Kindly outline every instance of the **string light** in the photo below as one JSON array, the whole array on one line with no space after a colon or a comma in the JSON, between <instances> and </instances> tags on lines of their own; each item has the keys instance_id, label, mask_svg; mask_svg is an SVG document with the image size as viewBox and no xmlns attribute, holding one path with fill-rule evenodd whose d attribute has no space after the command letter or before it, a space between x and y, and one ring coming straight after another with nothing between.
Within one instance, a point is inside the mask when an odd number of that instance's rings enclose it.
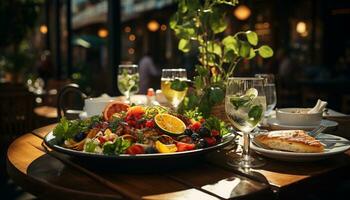
<instances>
[{"instance_id":1,"label":"string light","mask_svg":"<svg viewBox=\"0 0 350 200\"><path fill-rule=\"evenodd\" d=\"M44 24L39 27L39 31L43 34L47 34L48 30L47 26Z\"/></svg>"},{"instance_id":2,"label":"string light","mask_svg":"<svg viewBox=\"0 0 350 200\"><path fill-rule=\"evenodd\" d=\"M159 28L160 26L158 22L154 20L151 20L147 25L148 29L153 32L156 32Z\"/></svg>"},{"instance_id":3,"label":"string light","mask_svg":"<svg viewBox=\"0 0 350 200\"><path fill-rule=\"evenodd\" d=\"M102 38L106 38L108 35L108 30L104 28L102 28L98 30L98 36Z\"/></svg>"},{"instance_id":4,"label":"string light","mask_svg":"<svg viewBox=\"0 0 350 200\"><path fill-rule=\"evenodd\" d=\"M244 5L240 5L234 10L234 14L237 19L241 20L245 20L249 18L251 14L251 10L246 6Z\"/></svg>"}]
</instances>

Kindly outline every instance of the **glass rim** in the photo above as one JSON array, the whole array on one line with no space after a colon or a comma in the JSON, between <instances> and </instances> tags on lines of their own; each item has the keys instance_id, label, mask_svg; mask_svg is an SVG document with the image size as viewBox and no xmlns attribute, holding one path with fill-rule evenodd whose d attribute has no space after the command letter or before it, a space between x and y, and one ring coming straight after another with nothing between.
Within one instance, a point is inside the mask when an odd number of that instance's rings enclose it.
<instances>
[{"instance_id":1,"label":"glass rim","mask_svg":"<svg viewBox=\"0 0 350 200\"><path fill-rule=\"evenodd\" d=\"M258 77L229 77L228 80L264 80L264 78Z\"/></svg>"},{"instance_id":2,"label":"glass rim","mask_svg":"<svg viewBox=\"0 0 350 200\"><path fill-rule=\"evenodd\" d=\"M121 64L117 66L120 67L132 67L136 68L139 66L136 64Z\"/></svg>"},{"instance_id":3,"label":"glass rim","mask_svg":"<svg viewBox=\"0 0 350 200\"><path fill-rule=\"evenodd\" d=\"M186 71L186 69L184 68L174 68L170 69L162 69L162 71Z\"/></svg>"}]
</instances>

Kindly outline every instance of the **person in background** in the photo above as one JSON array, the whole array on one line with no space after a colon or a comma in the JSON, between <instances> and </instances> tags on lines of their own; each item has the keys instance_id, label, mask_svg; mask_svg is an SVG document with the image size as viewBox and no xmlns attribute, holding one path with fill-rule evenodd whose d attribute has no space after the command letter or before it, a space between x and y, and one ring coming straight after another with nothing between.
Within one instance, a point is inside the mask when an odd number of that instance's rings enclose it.
<instances>
[{"instance_id":1,"label":"person in background","mask_svg":"<svg viewBox=\"0 0 350 200\"><path fill-rule=\"evenodd\" d=\"M148 89L148 88L152 87L152 80L160 76L161 72L160 71L155 65L150 53L146 53L141 59L139 63L140 84L140 88L139 93L142 94L146 94Z\"/></svg>"}]
</instances>

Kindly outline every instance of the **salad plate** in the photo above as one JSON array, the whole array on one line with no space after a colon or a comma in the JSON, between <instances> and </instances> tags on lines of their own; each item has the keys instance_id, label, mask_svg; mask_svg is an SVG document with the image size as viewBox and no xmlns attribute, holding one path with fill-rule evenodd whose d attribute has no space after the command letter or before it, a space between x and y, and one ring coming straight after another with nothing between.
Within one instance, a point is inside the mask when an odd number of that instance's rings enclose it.
<instances>
[{"instance_id":1,"label":"salad plate","mask_svg":"<svg viewBox=\"0 0 350 200\"><path fill-rule=\"evenodd\" d=\"M350 145L346 144L349 140L346 139L342 137L323 133L319 135L317 139L318 139L325 145L324 148L324 152L316 153L301 153L284 151L272 149L263 148L262 146L258 146L253 141L250 148L255 151L257 153L269 158L272 158L278 160L294 162L302 162L319 160L328 158L333 156L344 152L350 149ZM327 142L327 140L330 140L331 138L332 142Z\"/></svg>"},{"instance_id":2,"label":"salad plate","mask_svg":"<svg viewBox=\"0 0 350 200\"><path fill-rule=\"evenodd\" d=\"M172 158L172 159L184 157L190 157L207 153L220 149L230 144L236 136L232 133L226 135L222 138L222 142L216 145L209 147L200 149L196 149L188 151L165 153L140 154L131 155L129 154L110 155L102 154L98 154L86 152L78 151L67 148L60 146L56 138L53 134L53 132L49 132L46 136L44 140L45 144L52 149L59 152L72 156L82 158L92 158L100 160L144 160L163 159Z\"/></svg>"},{"instance_id":3,"label":"salad plate","mask_svg":"<svg viewBox=\"0 0 350 200\"><path fill-rule=\"evenodd\" d=\"M161 167L172 162L176 166L183 161L193 161L199 158L203 158L203 154L220 149L231 143L236 136L227 124L214 116L204 118L200 113L193 111L181 114L175 112L168 108L160 106L131 106L119 101L113 101L106 106L101 115L99 115L73 120L61 119L52 132L48 133L44 139L44 143L53 150L70 156L75 159L86 161L90 163L113 162L124 165L138 165L143 166L153 163L158 163Z\"/></svg>"}]
</instances>

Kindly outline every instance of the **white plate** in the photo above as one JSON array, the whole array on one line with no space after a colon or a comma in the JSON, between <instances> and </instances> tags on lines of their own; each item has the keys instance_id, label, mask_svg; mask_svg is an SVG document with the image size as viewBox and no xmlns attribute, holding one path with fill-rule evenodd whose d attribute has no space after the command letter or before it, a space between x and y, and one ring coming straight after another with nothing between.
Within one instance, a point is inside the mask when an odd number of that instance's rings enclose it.
<instances>
[{"instance_id":1,"label":"white plate","mask_svg":"<svg viewBox=\"0 0 350 200\"><path fill-rule=\"evenodd\" d=\"M252 149L259 154L260 154L266 157L272 158L278 160L296 162L301 162L319 160L331 157L331 156L342 153L349 149L350 145L347 144L337 143L333 146L329 148L325 147L325 151L321 153L299 153L291 152L276 150L262 148L257 146L253 143L251 145L251 149ZM323 134L323 133L318 137L321 141L323 137L328 139L330 138L334 139L333 138L340 141L348 141L347 139L337 136L329 134Z\"/></svg>"},{"instance_id":2,"label":"white plate","mask_svg":"<svg viewBox=\"0 0 350 200\"><path fill-rule=\"evenodd\" d=\"M307 130L311 130L316 128L319 126L295 126L280 124L278 120L275 118L268 118L267 120L267 124L268 124L274 128L274 127L278 129L287 130L296 129ZM334 121L324 119L320 122L323 124L328 127L327 130L328 131L330 129L334 130L338 125L338 123Z\"/></svg>"}]
</instances>

